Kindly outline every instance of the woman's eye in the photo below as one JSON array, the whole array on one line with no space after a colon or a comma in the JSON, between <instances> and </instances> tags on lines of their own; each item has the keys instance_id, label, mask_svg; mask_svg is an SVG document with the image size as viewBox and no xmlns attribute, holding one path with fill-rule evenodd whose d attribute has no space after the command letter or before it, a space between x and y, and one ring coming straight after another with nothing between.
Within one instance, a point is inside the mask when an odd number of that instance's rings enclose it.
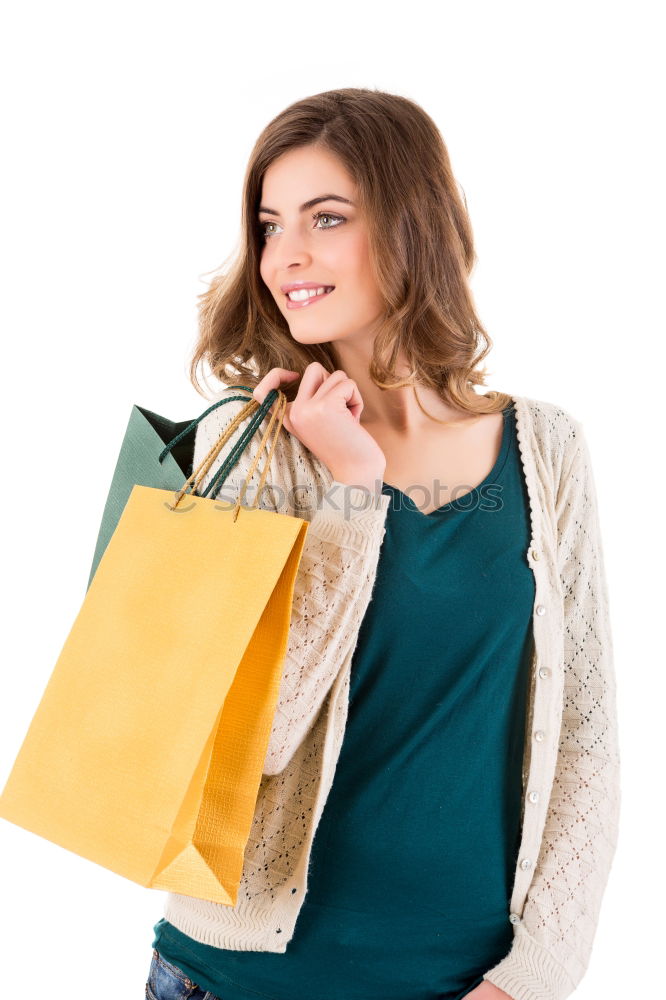
<instances>
[{"instance_id":1,"label":"woman's eye","mask_svg":"<svg viewBox=\"0 0 666 1000\"><path fill-rule=\"evenodd\" d=\"M333 229L344 223L346 219L339 215L326 212L319 212L312 216L314 220L326 219L329 220L335 220L333 225L316 226L313 228L326 229ZM278 226L278 223L267 221L259 224L259 230L261 235L265 238L269 238L277 234L273 232L268 232L266 227L273 226Z\"/></svg>"},{"instance_id":2,"label":"woman's eye","mask_svg":"<svg viewBox=\"0 0 666 1000\"><path fill-rule=\"evenodd\" d=\"M344 222L345 220L342 216L331 214L333 213L319 212L312 218L317 219L325 218L328 219L337 220L336 225L322 227L327 229L332 228L336 228L338 224Z\"/></svg>"}]
</instances>

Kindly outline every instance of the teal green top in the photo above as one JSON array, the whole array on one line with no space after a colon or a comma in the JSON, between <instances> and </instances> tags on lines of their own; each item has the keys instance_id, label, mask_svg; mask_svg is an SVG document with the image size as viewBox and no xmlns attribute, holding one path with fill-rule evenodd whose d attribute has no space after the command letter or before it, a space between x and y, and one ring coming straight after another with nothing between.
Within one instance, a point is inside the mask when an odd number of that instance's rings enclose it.
<instances>
[{"instance_id":1,"label":"teal green top","mask_svg":"<svg viewBox=\"0 0 666 1000\"><path fill-rule=\"evenodd\" d=\"M227 1000L458 1000L482 981L483 974L509 952L513 936L509 904L519 844L525 716L532 649L532 616L536 585L526 557L530 539L529 504L519 455L513 405L505 410L501 449L491 473L473 491L427 514L401 490L385 483L382 491L391 495L373 594L359 632L351 666L349 712L338 765L313 843L306 896L285 953L226 950L197 943L163 919L156 924L153 946L198 984Z\"/></svg>"}]
</instances>

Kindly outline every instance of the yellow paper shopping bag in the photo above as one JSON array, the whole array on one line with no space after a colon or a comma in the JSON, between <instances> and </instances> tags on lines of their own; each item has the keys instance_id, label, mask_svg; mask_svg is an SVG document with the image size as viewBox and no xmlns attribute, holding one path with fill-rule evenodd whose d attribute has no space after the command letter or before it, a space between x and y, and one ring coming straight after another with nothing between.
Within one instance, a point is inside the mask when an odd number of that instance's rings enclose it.
<instances>
[{"instance_id":1,"label":"yellow paper shopping bag","mask_svg":"<svg viewBox=\"0 0 666 1000\"><path fill-rule=\"evenodd\" d=\"M39 704L0 799L1 817L142 885L234 905L275 710L286 649L294 584L308 523L299 518L241 504L246 487L277 418L276 428L261 478L260 493L282 423L287 397L274 389L278 402L235 505L194 493L233 429L260 405L253 398L237 416L179 492L135 485L105 550Z\"/></svg>"}]
</instances>

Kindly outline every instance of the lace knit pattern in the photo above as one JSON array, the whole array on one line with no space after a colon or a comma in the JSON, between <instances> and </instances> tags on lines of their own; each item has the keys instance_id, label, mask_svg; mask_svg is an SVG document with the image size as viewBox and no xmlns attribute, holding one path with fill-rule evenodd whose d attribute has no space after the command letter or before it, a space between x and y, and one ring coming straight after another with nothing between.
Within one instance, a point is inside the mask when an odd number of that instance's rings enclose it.
<instances>
[{"instance_id":1,"label":"lace knit pattern","mask_svg":"<svg viewBox=\"0 0 666 1000\"><path fill-rule=\"evenodd\" d=\"M536 579L534 622L535 652L529 692L523 772L522 837L508 917L515 926L512 950L485 976L517 1000L565 1000L579 983L588 965L600 907L617 840L620 797L616 697L608 598L591 461L580 422L556 404L514 396L519 447L529 495L532 536L526 557ZM169 892L164 915L175 926L200 942L223 948L286 952L307 887L307 868L312 841L333 777L347 718L350 663L374 583L390 497L369 498L368 492L333 481L325 466L292 435L282 429L258 506L307 519L308 529L296 580L285 665L236 904L232 907ZM198 425L194 461L196 467L244 403L235 400L213 411ZM234 502L257 450L267 416L218 493L218 499ZM224 446L202 484L204 489L241 433L241 427ZM244 504L253 504L266 453L247 485ZM215 397L246 395L226 388Z\"/></svg>"}]
</instances>

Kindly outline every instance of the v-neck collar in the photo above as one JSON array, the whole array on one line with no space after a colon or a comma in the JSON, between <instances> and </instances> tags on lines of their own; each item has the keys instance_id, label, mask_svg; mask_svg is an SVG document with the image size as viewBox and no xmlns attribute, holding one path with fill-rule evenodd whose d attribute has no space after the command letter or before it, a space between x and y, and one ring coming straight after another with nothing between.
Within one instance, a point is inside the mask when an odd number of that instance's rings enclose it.
<instances>
[{"instance_id":1,"label":"v-neck collar","mask_svg":"<svg viewBox=\"0 0 666 1000\"><path fill-rule=\"evenodd\" d=\"M510 441L510 433L509 422L511 415L516 409L516 398L512 396L512 402L502 411L503 419L503 426L502 437L499 452L492 468L483 481L461 496L440 506L426 513L422 512L412 498L397 487L385 482L382 483L382 493L399 497L404 503L400 506L423 520L436 519L442 516L456 513L461 514L475 507L480 491L494 480L504 466L508 453ZM395 509L389 505L389 509Z\"/></svg>"}]
</instances>

